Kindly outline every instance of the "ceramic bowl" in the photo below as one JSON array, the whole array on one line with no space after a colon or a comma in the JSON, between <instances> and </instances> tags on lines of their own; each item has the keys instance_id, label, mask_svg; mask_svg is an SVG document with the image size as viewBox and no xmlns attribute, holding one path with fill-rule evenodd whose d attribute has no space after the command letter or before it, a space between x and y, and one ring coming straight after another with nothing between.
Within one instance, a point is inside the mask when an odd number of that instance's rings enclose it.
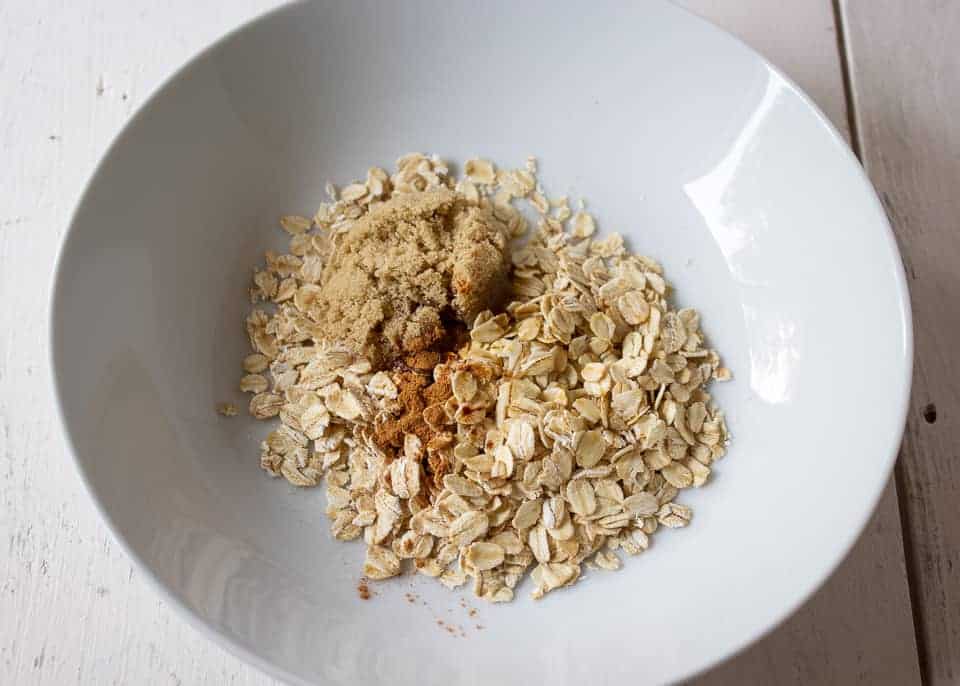
<instances>
[{"instance_id":1,"label":"ceramic bowl","mask_svg":"<svg viewBox=\"0 0 960 686\"><path fill-rule=\"evenodd\" d=\"M904 421L911 366L911 321L901 261L881 205L847 145L806 96L759 56L715 27L666 3L436 2L330 2L282 7L221 40L174 75L147 101L105 154L80 201L59 258L51 310L53 371L66 436L80 472L110 529L173 606L246 659L290 682L334 684L512 684L655 683L685 678L736 652L789 615L829 576L866 524L894 463ZM323 489L298 490L260 471L257 442L265 427L243 416L225 420L213 411L219 401L245 402L236 386L247 344L243 330L251 268L267 249L284 245L276 220L281 213L312 214L328 180L345 182L412 150L437 153L455 163L480 154L508 167L538 156L543 184L552 193L586 198L602 229L623 232L633 249L662 260L680 303L698 307L707 334L735 375L731 383L715 386L734 438L708 487L681 495L696 513L691 527L656 535L651 549L616 573L593 573L582 583L534 603L527 581L513 604L489 607L423 578L404 577L374 587L377 595L364 602L356 592L363 545L334 542L328 532ZM463 628L449 634L437 620Z\"/></svg>"}]
</instances>

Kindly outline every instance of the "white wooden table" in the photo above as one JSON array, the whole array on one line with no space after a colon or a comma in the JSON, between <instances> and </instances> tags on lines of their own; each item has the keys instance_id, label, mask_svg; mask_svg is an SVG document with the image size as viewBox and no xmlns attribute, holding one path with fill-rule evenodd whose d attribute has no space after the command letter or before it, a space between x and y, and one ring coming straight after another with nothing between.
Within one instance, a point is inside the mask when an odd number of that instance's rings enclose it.
<instances>
[{"instance_id":1,"label":"white wooden table","mask_svg":"<svg viewBox=\"0 0 960 686\"><path fill-rule=\"evenodd\" d=\"M0 459L0 684L274 684L200 635L158 599L112 541L86 497L66 455L52 409L47 362L45 312L54 254L82 186L109 140L164 77L217 36L275 4L277 0L53 1L0 0ZM912 291L917 349L913 401L898 469L870 525L840 570L793 618L743 654L696 680L700 684L954 684L960 682L960 398L955 340L960 331L960 57L960 2L951 0L687 0L683 3L744 39L797 81L848 137L881 194L900 241Z\"/></svg>"}]
</instances>

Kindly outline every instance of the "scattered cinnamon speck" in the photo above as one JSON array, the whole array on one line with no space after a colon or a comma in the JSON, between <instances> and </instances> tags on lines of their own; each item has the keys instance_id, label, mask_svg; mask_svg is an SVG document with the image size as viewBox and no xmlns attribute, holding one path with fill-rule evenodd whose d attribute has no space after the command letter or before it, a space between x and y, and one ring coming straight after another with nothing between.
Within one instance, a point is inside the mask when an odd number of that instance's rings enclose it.
<instances>
[{"instance_id":1,"label":"scattered cinnamon speck","mask_svg":"<svg viewBox=\"0 0 960 686\"><path fill-rule=\"evenodd\" d=\"M357 591L360 598L364 600L367 600L371 598L371 593L365 577L362 577L358 583L357 587Z\"/></svg>"}]
</instances>

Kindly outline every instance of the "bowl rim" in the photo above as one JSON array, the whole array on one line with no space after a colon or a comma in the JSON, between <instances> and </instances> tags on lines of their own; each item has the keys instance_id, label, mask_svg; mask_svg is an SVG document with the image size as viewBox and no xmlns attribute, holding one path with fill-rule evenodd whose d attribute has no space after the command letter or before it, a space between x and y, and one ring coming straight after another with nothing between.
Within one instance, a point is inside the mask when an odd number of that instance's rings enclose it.
<instances>
[{"instance_id":1,"label":"bowl rim","mask_svg":"<svg viewBox=\"0 0 960 686\"><path fill-rule=\"evenodd\" d=\"M256 25L297 7L308 4L307 0L293 0L252 16L191 55L177 68L158 82L111 140L85 180L57 249L49 282L46 315L48 376L56 417L67 453L90 501L112 538L161 600L194 629L220 647L269 676L288 683L309 684L304 678L262 657L241 641L224 633L222 629L187 605L177 592L158 577L152 568L129 544L99 498L79 455L67 421L58 371L57 341L59 336L56 316L62 288L61 271L66 251L77 233L76 221L104 167L140 120L162 94L201 62ZM737 45L783 82L784 87L800 100L813 115L824 131L843 152L852 171L864 186L882 221L886 246L896 258L894 276L905 327L904 335L905 363L902 372L898 402L899 426L896 437L881 465L886 477L866 501L869 505L855 525L844 529L845 538L836 555L823 566L818 579L792 602L780 609L774 621L740 638L732 648L674 678L683 681L699 676L739 655L784 624L826 584L849 554L875 513L880 500L890 481L903 439L911 398L914 352L914 336L911 300L902 257L887 213L867 173L846 139L813 100L788 76L740 38L673 0L655 0L669 6Z\"/></svg>"}]
</instances>

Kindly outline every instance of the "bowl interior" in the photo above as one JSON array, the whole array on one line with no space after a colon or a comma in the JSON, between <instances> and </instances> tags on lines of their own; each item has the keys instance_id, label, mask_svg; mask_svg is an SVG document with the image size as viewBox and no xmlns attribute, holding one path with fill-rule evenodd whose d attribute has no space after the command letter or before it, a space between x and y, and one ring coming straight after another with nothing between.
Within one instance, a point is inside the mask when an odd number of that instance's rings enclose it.
<instances>
[{"instance_id":1,"label":"bowl interior","mask_svg":"<svg viewBox=\"0 0 960 686\"><path fill-rule=\"evenodd\" d=\"M862 528L889 473L902 427L911 353L909 315L901 266L880 205L845 145L799 92L749 50L718 30L666 4L568 6L549 3L379 2L299 4L270 14L201 55L157 92L114 144L90 183L62 251L52 310L54 372L65 425L81 471L112 529L172 598L246 657L287 678L336 683L414 682L428 672L437 683L581 683L584 678L675 680L712 664L760 635L798 605L832 570ZM632 248L662 260L679 302L700 309L706 332L735 374L734 382L714 387L735 439L709 487L681 496L696 512L690 528L656 535L652 549L617 573L591 573L588 581L534 604L523 585L517 603L466 613L460 598L427 580L404 577L382 585L369 602L357 597L362 544L338 544L328 535L323 489L297 490L260 472L257 445L265 426L245 417L223 419L213 412L217 401L245 402L236 389L246 342L243 330L248 279L264 250L285 244L275 222L279 213L313 214L329 180L346 182L415 149L456 162L478 154L510 167L536 154L547 192L586 198L602 229L622 232ZM437 619L463 627L466 638L444 631Z\"/></svg>"}]
</instances>

